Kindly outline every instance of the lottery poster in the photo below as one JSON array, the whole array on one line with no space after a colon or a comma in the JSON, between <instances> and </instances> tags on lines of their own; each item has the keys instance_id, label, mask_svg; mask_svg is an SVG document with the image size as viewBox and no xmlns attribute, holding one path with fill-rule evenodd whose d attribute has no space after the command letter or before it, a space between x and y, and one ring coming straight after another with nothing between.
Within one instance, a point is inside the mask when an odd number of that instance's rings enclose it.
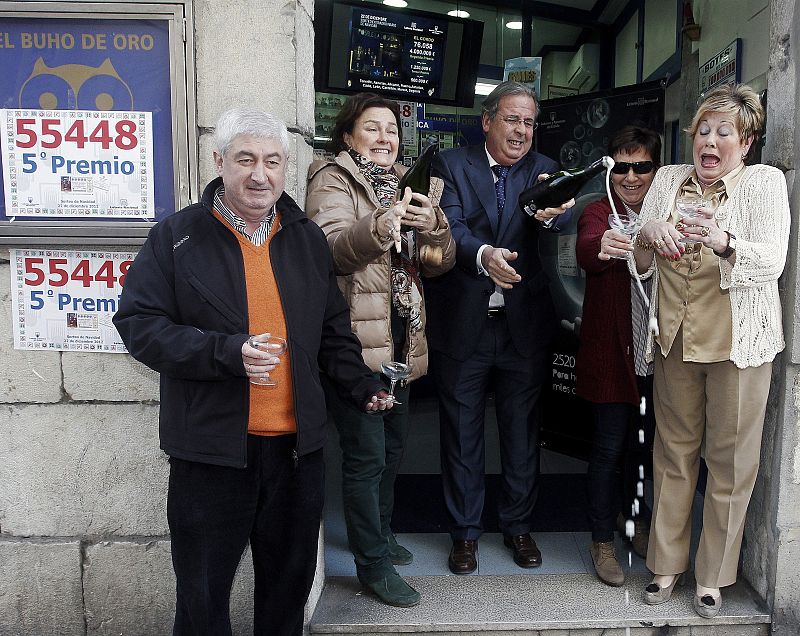
<instances>
[{"instance_id":1,"label":"lottery poster","mask_svg":"<svg viewBox=\"0 0 800 636\"><path fill-rule=\"evenodd\" d=\"M112 322L112 317L117 310L124 280L135 254L127 252L93 251L74 251L43 249L12 249L10 253L14 348L22 350L78 351L127 353L125 348Z\"/></svg>"},{"instance_id":2,"label":"lottery poster","mask_svg":"<svg viewBox=\"0 0 800 636\"><path fill-rule=\"evenodd\" d=\"M51 223L62 221L90 226L97 222L154 222L175 213L174 142L170 39L170 22L166 20L27 17L0 15L0 140L2 147L0 178L0 222L33 221Z\"/></svg>"},{"instance_id":3,"label":"lottery poster","mask_svg":"<svg viewBox=\"0 0 800 636\"><path fill-rule=\"evenodd\" d=\"M5 195L6 214L12 219L18 216L36 218L46 217L123 218L140 218L154 220L153 160L152 151L152 118L149 112L8 110L0 111L2 156L7 176Z\"/></svg>"}]
</instances>

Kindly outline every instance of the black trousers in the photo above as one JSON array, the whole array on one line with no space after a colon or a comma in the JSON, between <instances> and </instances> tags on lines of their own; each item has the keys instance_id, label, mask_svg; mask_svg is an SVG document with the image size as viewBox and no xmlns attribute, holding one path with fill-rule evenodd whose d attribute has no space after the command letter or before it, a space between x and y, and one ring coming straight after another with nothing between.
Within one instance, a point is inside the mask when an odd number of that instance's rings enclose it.
<instances>
[{"instance_id":1,"label":"black trousers","mask_svg":"<svg viewBox=\"0 0 800 636\"><path fill-rule=\"evenodd\" d=\"M522 357L514 347L505 317L490 317L482 331L476 351L466 360L460 361L437 352L432 353L434 371L439 392L442 477L445 501L451 521L451 536L453 540L478 539L482 532L481 518L485 495L485 461L484 414L490 375L495 377L495 406L499 431L502 491L498 505L499 527L505 535L512 536L530 532L537 493L539 466L539 399L546 368L546 347L532 357Z\"/></svg>"},{"instance_id":2,"label":"black trousers","mask_svg":"<svg viewBox=\"0 0 800 636\"><path fill-rule=\"evenodd\" d=\"M231 634L229 603L231 588L237 567L248 542L251 546L255 575L254 598L254 635L293 636L302 634L304 607L315 576L318 538L323 500L324 463L321 450L293 460L296 435L268 437L248 435L247 466L244 470L171 458L167 508L173 563L177 581L177 599L173 636L226 636Z\"/></svg>"},{"instance_id":3,"label":"black trousers","mask_svg":"<svg viewBox=\"0 0 800 636\"><path fill-rule=\"evenodd\" d=\"M639 480L639 466L643 466L646 477L652 477L652 453L655 425L653 394L653 376L637 377L640 395L646 399L646 414L642 417L639 413L639 408L625 403L595 403L591 405L594 422L591 456L587 474L587 490L592 538L595 542L612 542L616 515L621 511L627 520L632 518L631 506L637 495L637 484ZM639 518L649 521L652 514L643 497L639 497ZM644 430L644 444L639 442L639 429Z\"/></svg>"}]
</instances>

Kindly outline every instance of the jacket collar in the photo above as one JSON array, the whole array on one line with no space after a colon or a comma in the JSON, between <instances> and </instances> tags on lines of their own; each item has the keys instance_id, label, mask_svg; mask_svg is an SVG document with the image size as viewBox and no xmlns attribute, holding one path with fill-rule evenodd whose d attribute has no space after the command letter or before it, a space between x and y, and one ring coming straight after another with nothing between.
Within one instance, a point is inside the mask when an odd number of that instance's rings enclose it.
<instances>
[{"instance_id":1,"label":"jacket collar","mask_svg":"<svg viewBox=\"0 0 800 636\"><path fill-rule=\"evenodd\" d=\"M315 161L309 166L308 177L309 182L314 176L327 167L336 165L348 173L356 183L360 185L368 198L376 208L381 207L379 203L372 187L363 175L354 161L348 152L345 150L339 153L333 160L319 160ZM401 164L394 163L394 168L397 175L401 177L409 169Z\"/></svg>"},{"instance_id":2,"label":"jacket collar","mask_svg":"<svg viewBox=\"0 0 800 636\"><path fill-rule=\"evenodd\" d=\"M473 144L467 147L467 161L478 169L488 165L488 153L485 142L480 144ZM512 165L508 175L516 173L521 168L527 165L535 159L535 151L531 150Z\"/></svg>"},{"instance_id":3,"label":"jacket collar","mask_svg":"<svg viewBox=\"0 0 800 636\"><path fill-rule=\"evenodd\" d=\"M291 223L307 220L306 214L286 192L283 192L276 204L278 210L281 214L281 226L285 226ZM216 191L222 183L222 177L217 177L206 186L201 199L201 203L210 213L213 209L214 196Z\"/></svg>"},{"instance_id":4,"label":"jacket collar","mask_svg":"<svg viewBox=\"0 0 800 636\"><path fill-rule=\"evenodd\" d=\"M495 242L501 241L506 231L512 223L512 219L518 212L518 197L520 193L529 167L534 158L532 153L527 154L514 164L509 172L506 183L506 200L502 220L498 217L496 195L494 181L489 165L488 157L485 144L477 144L467 147L466 154L467 166L465 171L471 186L483 206L490 224Z\"/></svg>"}]
</instances>

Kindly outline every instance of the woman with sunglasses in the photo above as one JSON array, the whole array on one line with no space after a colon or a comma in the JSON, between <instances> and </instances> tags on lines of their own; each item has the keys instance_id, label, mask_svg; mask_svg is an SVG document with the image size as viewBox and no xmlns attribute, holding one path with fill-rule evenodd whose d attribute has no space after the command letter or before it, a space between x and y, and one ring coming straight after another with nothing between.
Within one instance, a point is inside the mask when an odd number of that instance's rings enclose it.
<instances>
[{"instance_id":1,"label":"woman with sunglasses","mask_svg":"<svg viewBox=\"0 0 800 636\"><path fill-rule=\"evenodd\" d=\"M639 479L639 465L651 471L650 451L654 426L651 408L643 418L639 414L640 397L644 396L649 404L652 391L652 365L645 362L644 353L647 325L647 312L639 295L632 291L632 280L624 259L633 248L630 237L608 226L612 208L607 196L586 207L579 219L576 249L578 262L587 274L580 335L581 341L576 363L577 394L592 404L593 438L587 484L592 540L590 552L598 578L608 585L621 586L626 578L615 554L613 538L615 523L624 529L625 519L634 517L635 531L632 541L634 551L642 557L646 556L650 512L641 496L637 515L631 515ZM609 143L609 154L615 161L611 176L614 205L620 215L637 216L658 168L661 152L661 141L657 132L629 125L619 131ZM646 430L646 444L639 444L638 429Z\"/></svg>"},{"instance_id":2,"label":"woman with sunglasses","mask_svg":"<svg viewBox=\"0 0 800 636\"><path fill-rule=\"evenodd\" d=\"M688 130L692 143L694 165L667 166L658 171L642 210L643 225L635 244L636 267L641 277L652 277L650 314L658 321L658 333L648 337L648 359L655 359L654 391L657 428L654 446L654 509L646 566L656 575L644 592L644 602L653 605L668 601L681 574L689 568L692 504L697 481L701 446L708 469L703 511L703 527L694 564L695 581L694 610L704 618L718 615L722 602L720 589L736 582L745 516L758 471L762 431L774 357L784 346L778 285L787 252L790 218L785 178L779 169L764 165L748 165L765 119L758 95L749 86L729 84L711 90L701 104ZM697 217L681 221L675 201L685 197L703 198Z\"/></svg>"}]
</instances>

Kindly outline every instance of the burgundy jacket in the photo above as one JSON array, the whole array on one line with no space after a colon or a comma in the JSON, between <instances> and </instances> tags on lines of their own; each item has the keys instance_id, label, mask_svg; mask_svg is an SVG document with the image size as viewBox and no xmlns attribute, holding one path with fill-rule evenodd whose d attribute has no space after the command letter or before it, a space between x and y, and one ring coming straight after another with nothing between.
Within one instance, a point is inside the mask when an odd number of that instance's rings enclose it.
<instances>
[{"instance_id":1,"label":"burgundy jacket","mask_svg":"<svg viewBox=\"0 0 800 636\"><path fill-rule=\"evenodd\" d=\"M625 261L618 259L602 261L598 258L602 235L609 228L608 217L612 212L608 197L603 198L586 206L579 219L576 251L578 263L586 273L586 281L582 321L580 329L580 345L576 362L577 394L588 401L598 403L640 403L634 368L630 291L631 277ZM622 202L615 197L616 209L623 210Z\"/></svg>"}]
</instances>

